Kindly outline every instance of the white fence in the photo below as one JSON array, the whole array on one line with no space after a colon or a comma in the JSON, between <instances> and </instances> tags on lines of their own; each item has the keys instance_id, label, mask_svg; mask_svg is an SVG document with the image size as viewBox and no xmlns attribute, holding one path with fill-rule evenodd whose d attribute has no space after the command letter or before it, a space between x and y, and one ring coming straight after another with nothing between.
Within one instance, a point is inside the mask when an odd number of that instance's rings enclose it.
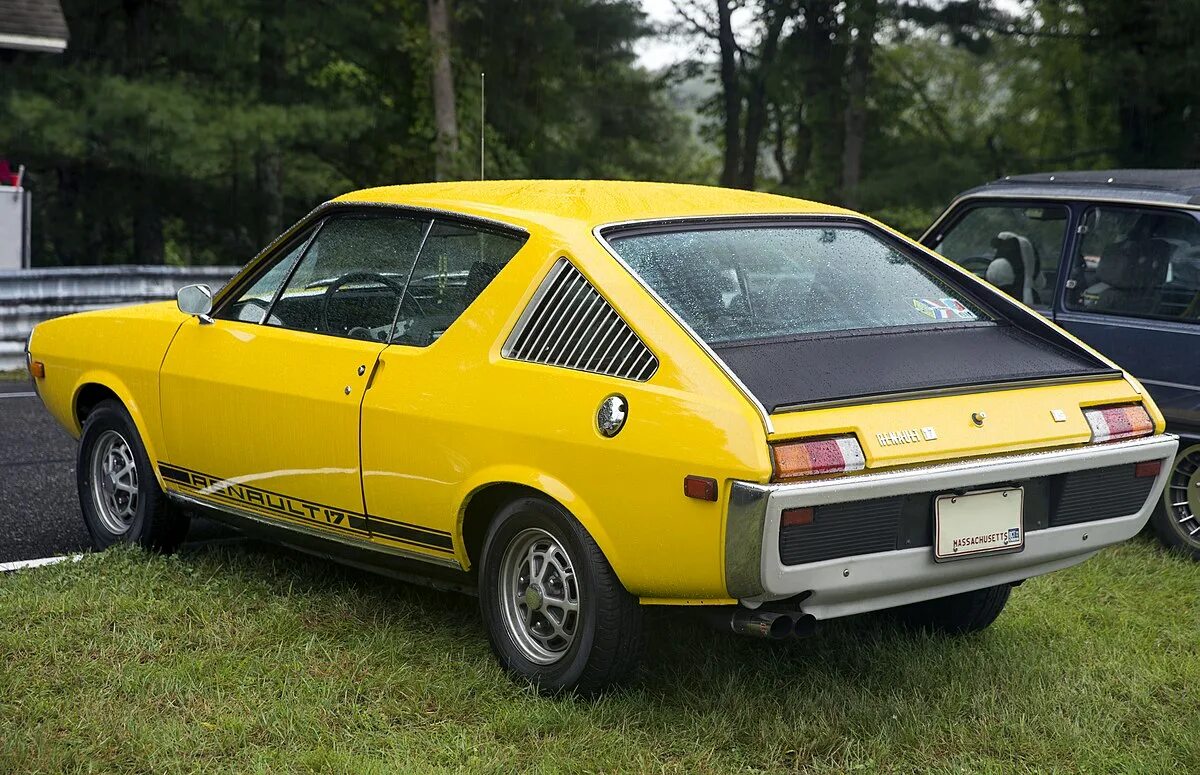
<instances>
[{"instance_id":1,"label":"white fence","mask_svg":"<svg viewBox=\"0 0 1200 775\"><path fill-rule=\"evenodd\" d=\"M24 367L24 345L34 325L44 320L76 312L126 304L172 299L180 287L195 283L206 283L215 290L226 282L238 269L234 267L104 266L37 269L18 271L0 271L0 371Z\"/></svg>"}]
</instances>

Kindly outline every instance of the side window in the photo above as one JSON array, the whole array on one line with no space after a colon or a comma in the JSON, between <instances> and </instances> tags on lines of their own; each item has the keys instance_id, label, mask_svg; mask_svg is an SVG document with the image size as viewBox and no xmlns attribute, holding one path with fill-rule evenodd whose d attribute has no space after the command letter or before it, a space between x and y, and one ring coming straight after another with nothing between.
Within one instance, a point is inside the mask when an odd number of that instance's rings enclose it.
<instances>
[{"instance_id":1,"label":"side window","mask_svg":"<svg viewBox=\"0 0 1200 775\"><path fill-rule=\"evenodd\" d=\"M434 342L468 307L524 244L524 239L447 221L435 221L411 274L391 342L398 344L426 346Z\"/></svg>"},{"instance_id":2,"label":"side window","mask_svg":"<svg viewBox=\"0 0 1200 775\"><path fill-rule=\"evenodd\" d=\"M985 205L972 208L939 237L933 249L1019 300L1032 306L1048 307L1052 305L1069 215L1067 208L1059 205Z\"/></svg>"},{"instance_id":3,"label":"side window","mask_svg":"<svg viewBox=\"0 0 1200 775\"><path fill-rule=\"evenodd\" d=\"M272 309L268 324L296 330L384 342L388 342L409 274L430 221L394 215L369 213L332 216L323 222Z\"/></svg>"},{"instance_id":4,"label":"side window","mask_svg":"<svg viewBox=\"0 0 1200 775\"><path fill-rule=\"evenodd\" d=\"M1066 306L1075 310L1162 319L1200 321L1200 221L1191 213L1104 206L1092 208L1085 213L1083 223L1085 230L1078 254L1073 258Z\"/></svg>"},{"instance_id":5,"label":"side window","mask_svg":"<svg viewBox=\"0 0 1200 775\"><path fill-rule=\"evenodd\" d=\"M262 323L276 295L292 268L303 252L311 236L311 230L295 240L291 247L279 258L232 303L224 306L214 316L220 319L236 320L254 323Z\"/></svg>"}]
</instances>

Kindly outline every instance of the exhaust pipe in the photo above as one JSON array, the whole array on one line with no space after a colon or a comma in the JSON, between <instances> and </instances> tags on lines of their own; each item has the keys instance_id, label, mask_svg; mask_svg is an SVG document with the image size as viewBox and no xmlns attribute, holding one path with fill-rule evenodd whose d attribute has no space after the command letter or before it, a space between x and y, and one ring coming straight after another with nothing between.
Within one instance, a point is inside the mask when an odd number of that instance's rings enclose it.
<instances>
[{"instance_id":1,"label":"exhaust pipe","mask_svg":"<svg viewBox=\"0 0 1200 775\"><path fill-rule=\"evenodd\" d=\"M785 638L792 634L794 629L794 621L790 615L781 613L752 611L737 609L731 612L713 612L710 616L712 623L719 629L746 636L778 640Z\"/></svg>"},{"instance_id":2,"label":"exhaust pipe","mask_svg":"<svg viewBox=\"0 0 1200 775\"><path fill-rule=\"evenodd\" d=\"M809 637L815 634L817 626L817 621L813 615L809 614L801 614L795 618L792 633L796 638L804 638Z\"/></svg>"}]
</instances>

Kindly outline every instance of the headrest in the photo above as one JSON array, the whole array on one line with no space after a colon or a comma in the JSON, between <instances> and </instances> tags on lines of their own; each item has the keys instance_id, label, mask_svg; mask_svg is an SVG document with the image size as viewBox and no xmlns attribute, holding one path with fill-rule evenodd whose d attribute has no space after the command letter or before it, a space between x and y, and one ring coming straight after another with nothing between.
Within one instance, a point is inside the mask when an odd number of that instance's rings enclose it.
<instances>
[{"instance_id":1,"label":"headrest","mask_svg":"<svg viewBox=\"0 0 1200 775\"><path fill-rule=\"evenodd\" d=\"M1171 247L1166 241L1157 239L1119 241L1109 245L1102 251L1097 269L1097 278L1112 287L1129 290L1143 290L1157 287L1165 282Z\"/></svg>"}]
</instances>

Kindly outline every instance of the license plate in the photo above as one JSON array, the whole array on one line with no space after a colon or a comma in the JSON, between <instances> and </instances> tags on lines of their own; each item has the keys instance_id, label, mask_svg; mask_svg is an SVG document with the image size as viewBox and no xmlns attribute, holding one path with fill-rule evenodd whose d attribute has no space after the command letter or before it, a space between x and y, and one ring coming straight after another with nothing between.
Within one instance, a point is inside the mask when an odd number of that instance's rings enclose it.
<instances>
[{"instance_id":1,"label":"license plate","mask_svg":"<svg viewBox=\"0 0 1200 775\"><path fill-rule=\"evenodd\" d=\"M983 555L1018 552L1024 548L1024 534L1022 520L1023 488L1017 487L938 496L935 500L935 561L948 561Z\"/></svg>"}]
</instances>

